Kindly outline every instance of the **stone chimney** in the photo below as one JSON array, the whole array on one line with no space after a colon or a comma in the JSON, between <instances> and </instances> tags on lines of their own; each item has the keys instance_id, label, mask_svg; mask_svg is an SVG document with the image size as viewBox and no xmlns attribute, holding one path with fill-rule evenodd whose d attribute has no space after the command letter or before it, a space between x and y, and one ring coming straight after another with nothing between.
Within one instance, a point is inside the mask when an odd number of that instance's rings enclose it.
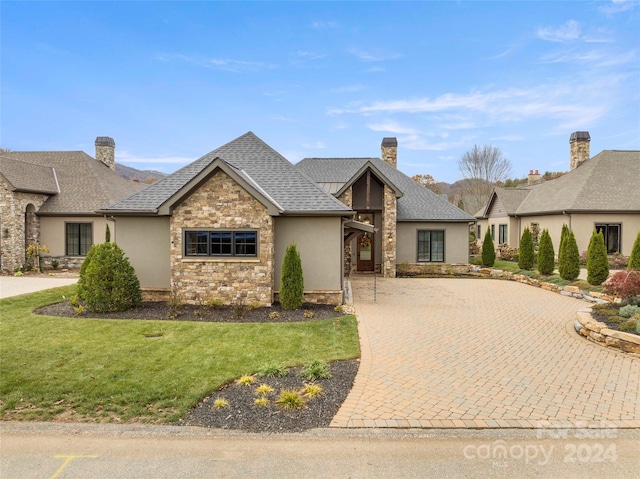
<instances>
[{"instance_id":1,"label":"stone chimney","mask_svg":"<svg viewBox=\"0 0 640 479\"><path fill-rule=\"evenodd\" d=\"M96 148L95 156L96 160L100 161L113 170L115 170L115 143L113 139L109 137L97 137L95 141L95 150Z\"/></svg>"},{"instance_id":2,"label":"stone chimney","mask_svg":"<svg viewBox=\"0 0 640 479\"><path fill-rule=\"evenodd\" d=\"M538 170L530 170L528 177L528 185L531 185L537 182L541 179L541 175L540 175Z\"/></svg>"},{"instance_id":3,"label":"stone chimney","mask_svg":"<svg viewBox=\"0 0 640 479\"><path fill-rule=\"evenodd\" d=\"M397 139L394 137L387 137L383 138L381 146L381 153L382 159L393 167L397 169Z\"/></svg>"},{"instance_id":4,"label":"stone chimney","mask_svg":"<svg viewBox=\"0 0 640 479\"><path fill-rule=\"evenodd\" d=\"M582 163L590 158L590 137L589 132L583 131L580 131L570 134L570 170L574 170L576 168Z\"/></svg>"}]
</instances>

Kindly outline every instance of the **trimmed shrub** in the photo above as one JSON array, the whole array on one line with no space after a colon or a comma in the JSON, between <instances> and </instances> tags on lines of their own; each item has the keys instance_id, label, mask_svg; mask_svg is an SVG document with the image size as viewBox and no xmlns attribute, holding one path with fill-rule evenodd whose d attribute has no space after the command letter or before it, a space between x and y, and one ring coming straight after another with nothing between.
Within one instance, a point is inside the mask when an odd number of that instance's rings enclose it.
<instances>
[{"instance_id":1,"label":"trimmed shrub","mask_svg":"<svg viewBox=\"0 0 640 479\"><path fill-rule=\"evenodd\" d=\"M607 278L609 274L608 257L603 235L602 231L598 232L594 228L587 251L587 280L590 285L601 285Z\"/></svg>"},{"instance_id":2,"label":"trimmed shrub","mask_svg":"<svg viewBox=\"0 0 640 479\"><path fill-rule=\"evenodd\" d=\"M482 252L482 265L484 266L491 267L495 264L496 254L492 237L488 228L483 241Z\"/></svg>"},{"instance_id":3,"label":"trimmed shrub","mask_svg":"<svg viewBox=\"0 0 640 479\"><path fill-rule=\"evenodd\" d=\"M281 307L286 310L294 310L300 308L303 303L304 286L302 265L300 256L295 243L291 243L287 248L283 261L281 279L281 284L279 296Z\"/></svg>"},{"instance_id":4,"label":"trimmed shrub","mask_svg":"<svg viewBox=\"0 0 640 479\"><path fill-rule=\"evenodd\" d=\"M534 247L533 240L531 232L527 226L524 230L520 240L519 257L518 264L521 269L527 270L531 270L534 264Z\"/></svg>"},{"instance_id":5,"label":"trimmed shrub","mask_svg":"<svg viewBox=\"0 0 640 479\"><path fill-rule=\"evenodd\" d=\"M138 305L141 301L141 293L139 281L134 270L124 252L116 243L102 243L91 248L81 268L78 284L78 294L92 311L103 313L117 311L124 311Z\"/></svg>"},{"instance_id":6,"label":"trimmed shrub","mask_svg":"<svg viewBox=\"0 0 640 479\"><path fill-rule=\"evenodd\" d=\"M105 242L109 243L111 239L111 235L109 226L107 223L105 233Z\"/></svg>"},{"instance_id":7,"label":"trimmed shrub","mask_svg":"<svg viewBox=\"0 0 640 479\"><path fill-rule=\"evenodd\" d=\"M628 305L627 306L621 307L619 313L620 316L624 318L630 318L634 316L635 315L640 314L640 306Z\"/></svg>"},{"instance_id":8,"label":"trimmed shrub","mask_svg":"<svg viewBox=\"0 0 640 479\"><path fill-rule=\"evenodd\" d=\"M552 274L555 268L554 251L552 240L547 229L544 229L541 235L539 245L537 266L538 264L538 271L542 274L548 275Z\"/></svg>"},{"instance_id":9,"label":"trimmed shrub","mask_svg":"<svg viewBox=\"0 0 640 479\"><path fill-rule=\"evenodd\" d=\"M570 229L565 241L563 248L563 260L564 266L563 271L561 274L561 278L568 281L574 281L580 274L580 255L574 233Z\"/></svg>"},{"instance_id":10,"label":"trimmed shrub","mask_svg":"<svg viewBox=\"0 0 640 479\"><path fill-rule=\"evenodd\" d=\"M564 252L565 244L569 236L569 228L565 222L562 227L561 235L558 252L558 269L560 277L564 279L564 269L565 265L564 256Z\"/></svg>"},{"instance_id":11,"label":"trimmed shrub","mask_svg":"<svg viewBox=\"0 0 640 479\"><path fill-rule=\"evenodd\" d=\"M629 270L640 270L640 232L639 230L635 241L632 248L631 254L627 268Z\"/></svg>"},{"instance_id":12,"label":"trimmed shrub","mask_svg":"<svg viewBox=\"0 0 640 479\"><path fill-rule=\"evenodd\" d=\"M624 300L628 300L640 295L640 271L632 270L628 270L626 271L619 271L612 275L612 277L604 284L604 292L609 295L620 298ZM635 301L627 301L627 304L633 304Z\"/></svg>"}]
</instances>

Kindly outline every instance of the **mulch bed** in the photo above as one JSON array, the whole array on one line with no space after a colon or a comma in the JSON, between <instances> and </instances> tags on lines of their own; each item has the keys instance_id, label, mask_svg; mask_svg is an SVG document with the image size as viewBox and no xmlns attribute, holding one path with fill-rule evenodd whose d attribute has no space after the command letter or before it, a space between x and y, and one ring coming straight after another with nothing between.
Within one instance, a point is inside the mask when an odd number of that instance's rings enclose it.
<instances>
[{"instance_id":1,"label":"mulch bed","mask_svg":"<svg viewBox=\"0 0 640 479\"><path fill-rule=\"evenodd\" d=\"M628 330L620 329L623 323L629 319L627 318L622 318L617 315L617 313L620 309L620 304L612 303L606 304L606 310L616 313L614 315L608 314L602 314L602 310L597 308L593 308L591 314L592 318L595 320L606 324L608 329L626 332L632 334L638 335L635 329L633 330Z\"/></svg>"},{"instance_id":2,"label":"mulch bed","mask_svg":"<svg viewBox=\"0 0 640 479\"><path fill-rule=\"evenodd\" d=\"M81 317L86 318L120 319L157 320L215 322L289 322L312 321L333 318L342 314L335 312L335 306L330 305L304 304L299 310L283 310L278 303L271 307L261 307L252 309L247 307L215 307L192 305L182 305L178 307L172 307L166 302L143 302L137 307L123 312L101 313L93 313L87 307ZM34 311L35 314L66 317L72 317L77 316L69 301L65 301L40 308ZM277 311L279 318L269 318L269 314ZM305 311L311 311L313 315L308 314L309 317L305 317Z\"/></svg>"},{"instance_id":3,"label":"mulch bed","mask_svg":"<svg viewBox=\"0 0 640 479\"><path fill-rule=\"evenodd\" d=\"M328 427L351 389L359 366L359 360L349 360L330 363L331 378L319 379L314 382L323 388L321 395L313 399L307 399L304 407L296 410L286 410L276 405L275 401L282 390L287 389L301 390L308 381L298 376L301 368L291 368L285 377L276 378L256 377L256 382L250 386L244 386L234 383L227 385L206 398L181 420L180 424L184 425L226 429L239 429L252 432L293 432L316 428ZM266 396L269 400L269 406L258 406L253 403L257 397L255 390L260 384L267 384L273 388L274 392ZM216 399L224 399L229 403L228 407L217 408L213 406Z\"/></svg>"},{"instance_id":4,"label":"mulch bed","mask_svg":"<svg viewBox=\"0 0 640 479\"><path fill-rule=\"evenodd\" d=\"M182 425L197 426L212 428L237 429L254 432L293 432L328 426L351 390L359 365L359 359L334 362L329 365L331 377L314 381L324 389L321 395L313 399L308 399L304 407L297 410L286 410L274 404L278 394L284 389L302 389L307 381L297 375L302 368L290 368L285 377L277 378L256 377L256 382L251 388L234 383L226 385L206 398L178 422ZM304 304L301 309L293 311L284 310L277 304L269 308L242 308L183 305L177 308L163 302L147 302L125 312L109 313L94 313L86 309L81 318L218 322L234 322L238 323L257 322L286 322L315 321L340 316L331 305ZM77 317L69 300L36 309L35 314L64 317ZM254 405L256 387L261 384L269 384L275 391L267 396L271 403L266 408ZM228 407L217 409L211 407L217 398L223 398L230 403ZM313 311L313 317L305 317L304 311ZM268 316L274 312L280 313L278 318Z\"/></svg>"}]
</instances>

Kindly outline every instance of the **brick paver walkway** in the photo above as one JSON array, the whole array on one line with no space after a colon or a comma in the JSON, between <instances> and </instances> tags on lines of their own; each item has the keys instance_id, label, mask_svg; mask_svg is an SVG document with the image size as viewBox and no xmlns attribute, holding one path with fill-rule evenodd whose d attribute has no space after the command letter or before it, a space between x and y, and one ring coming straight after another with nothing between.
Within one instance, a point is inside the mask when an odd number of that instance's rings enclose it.
<instances>
[{"instance_id":1,"label":"brick paver walkway","mask_svg":"<svg viewBox=\"0 0 640 479\"><path fill-rule=\"evenodd\" d=\"M332 423L332 427L502 428L574 427L640 428L640 358L594 344L576 334L572 327L576 310L587 305L583 301L510 281L464 279L377 279L377 302L373 301L373 277L361 276L352 279L354 301L359 322L362 352L361 364L353 389Z\"/></svg>"}]
</instances>

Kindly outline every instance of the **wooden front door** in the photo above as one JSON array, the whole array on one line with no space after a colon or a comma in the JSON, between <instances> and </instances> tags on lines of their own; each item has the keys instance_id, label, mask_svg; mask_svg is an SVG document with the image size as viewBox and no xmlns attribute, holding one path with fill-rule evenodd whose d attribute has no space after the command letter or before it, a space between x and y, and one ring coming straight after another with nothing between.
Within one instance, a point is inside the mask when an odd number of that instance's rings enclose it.
<instances>
[{"instance_id":1,"label":"wooden front door","mask_svg":"<svg viewBox=\"0 0 640 479\"><path fill-rule=\"evenodd\" d=\"M368 272L374 271L375 265L374 233L363 233L357 237L357 271ZM373 224L374 216L372 213L360 213L358 216L358 221L369 224Z\"/></svg>"}]
</instances>

